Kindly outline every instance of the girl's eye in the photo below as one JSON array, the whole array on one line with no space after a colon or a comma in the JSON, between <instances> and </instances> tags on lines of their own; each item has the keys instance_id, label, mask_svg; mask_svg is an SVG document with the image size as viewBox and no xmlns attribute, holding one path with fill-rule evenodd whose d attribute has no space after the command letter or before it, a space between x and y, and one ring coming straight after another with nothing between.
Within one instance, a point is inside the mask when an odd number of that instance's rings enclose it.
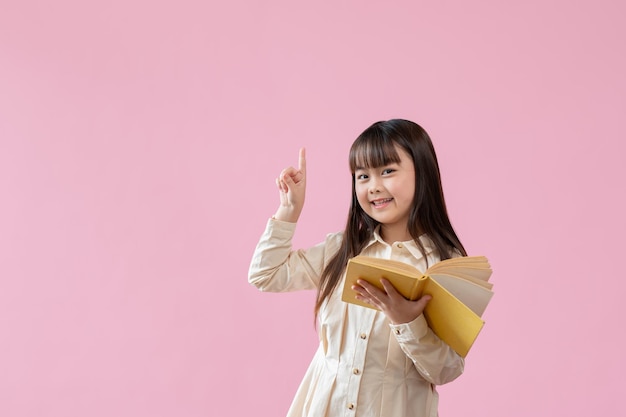
<instances>
[{"instance_id":1,"label":"girl's eye","mask_svg":"<svg viewBox=\"0 0 626 417\"><path fill-rule=\"evenodd\" d=\"M383 175L390 174L394 172L396 170L389 168L388 169L384 169L382 172Z\"/></svg>"},{"instance_id":2,"label":"girl's eye","mask_svg":"<svg viewBox=\"0 0 626 417\"><path fill-rule=\"evenodd\" d=\"M360 174L355 177L359 180L362 180L367 179L367 175L365 174Z\"/></svg>"}]
</instances>

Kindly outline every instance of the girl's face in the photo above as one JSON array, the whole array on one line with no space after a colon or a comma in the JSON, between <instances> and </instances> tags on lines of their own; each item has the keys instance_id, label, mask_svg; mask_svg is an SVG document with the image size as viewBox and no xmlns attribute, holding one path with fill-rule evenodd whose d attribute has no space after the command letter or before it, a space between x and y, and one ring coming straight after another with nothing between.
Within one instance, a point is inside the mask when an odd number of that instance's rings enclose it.
<instances>
[{"instance_id":1,"label":"girl's face","mask_svg":"<svg viewBox=\"0 0 626 417\"><path fill-rule=\"evenodd\" d=\"M362 209L372 218L382 224L381 228L383 237L386 241L393 236L393 241L411 239L407 227L410 212L412 207L415 190L415 169L412 159L403 149L396 145L395 148L400 158L400 162L373 168L358 167L355 171L355 188L357 199Z\"/></svg>"}]
</instances>

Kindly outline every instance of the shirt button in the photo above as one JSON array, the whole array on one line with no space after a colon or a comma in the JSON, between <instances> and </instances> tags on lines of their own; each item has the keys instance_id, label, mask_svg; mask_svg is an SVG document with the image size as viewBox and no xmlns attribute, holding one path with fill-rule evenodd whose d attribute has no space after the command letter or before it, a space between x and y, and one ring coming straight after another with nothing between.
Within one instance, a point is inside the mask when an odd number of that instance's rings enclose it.
<instances>
[{"instance_id":1,"label":"shirt button","mask_svg":"<svg viewBox=\"0 0 626 417\"><path fill-rule=\"evenodd\" d=\"M404 246L400 243L398 243L397 246L398 248L402 248Z\"/></svg>"},{"instance_id":2,"label":"shirt button","mask_svg":"<svg viewBox=\"0 0 626 417\"><path fill-rule=\"evenodd\" d=\"M368 336L364 333L361 333L360 336L361 339L366 339L367 337Z\"/></svg>"},{"instance_id":3,"label":"shirt button","mask_svg":"<svg viewBox=\"0 0 626 417\"><path fill-rule=\"evenodd\" d=\"M349 403L347 407L347 408L351 410L355 408L353 407L355 407L353 403Z\"/></svg>"},{"instance_id":4,"label":"shirt button","mask_svg":"<svg viewBox=\"0 0 626 417\"><path fill-rule=\"evenodd\" d=\"M399 329L395 329L395 333L396 335L400 335L401 334L401 330Z\"/></svg>"},{"instance_id":5,"label":"shirt button","mask_svg":"<svg viewBox=\"0 0 626 417\"><path fill-rule=\"evenodd\" d=\"M353 374L358 375L360 372L361 371L357 368L354 368L353 370Z\"/></svg>"}]
</instances>

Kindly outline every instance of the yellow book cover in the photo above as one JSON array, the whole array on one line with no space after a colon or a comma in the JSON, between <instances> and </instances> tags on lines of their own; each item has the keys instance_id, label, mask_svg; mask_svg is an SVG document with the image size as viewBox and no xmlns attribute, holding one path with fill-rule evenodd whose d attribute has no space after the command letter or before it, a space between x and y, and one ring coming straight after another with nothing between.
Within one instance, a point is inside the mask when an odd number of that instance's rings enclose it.
<instances>
[{"instance_id":1,"label":"yellow book cover","mask_svg":"<svg viewBox=\"0 0 626 417\"><path fill-rule=\"evenodd\" d=\"M492 284L488 282L492 272L487 258L483 256L457 257L438 262L423 272L411 265L399 261L363 256L357 256L349 260L342 295L343 301L369 308L374 307L355 298L356 294L352 288L358 279L362 279L383 290L381 278L389 280L406 299L415 300L427 294L432 296L424 311L424 315L432 331L461 356L465 357L476 339L484 324L481 317L493 294Z\"/></svg>"}]
</instances>

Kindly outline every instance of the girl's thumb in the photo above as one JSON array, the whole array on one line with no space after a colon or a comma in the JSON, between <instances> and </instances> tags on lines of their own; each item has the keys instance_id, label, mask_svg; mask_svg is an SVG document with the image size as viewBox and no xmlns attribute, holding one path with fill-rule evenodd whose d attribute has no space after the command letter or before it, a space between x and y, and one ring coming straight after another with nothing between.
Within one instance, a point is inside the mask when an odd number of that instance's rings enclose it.
<instances>
[{"instance_id":1,"label":"girl's thumb","mask_svg":"<svg viewBox=\"0 0 626 417\"><path fill-rule=\"evenodd\" d=\"M421 297L418 302L422 305L420 306L422 309L425 308L428 303L432 298L430 295L425 295Z\"/></svg>"}]
</instances>

